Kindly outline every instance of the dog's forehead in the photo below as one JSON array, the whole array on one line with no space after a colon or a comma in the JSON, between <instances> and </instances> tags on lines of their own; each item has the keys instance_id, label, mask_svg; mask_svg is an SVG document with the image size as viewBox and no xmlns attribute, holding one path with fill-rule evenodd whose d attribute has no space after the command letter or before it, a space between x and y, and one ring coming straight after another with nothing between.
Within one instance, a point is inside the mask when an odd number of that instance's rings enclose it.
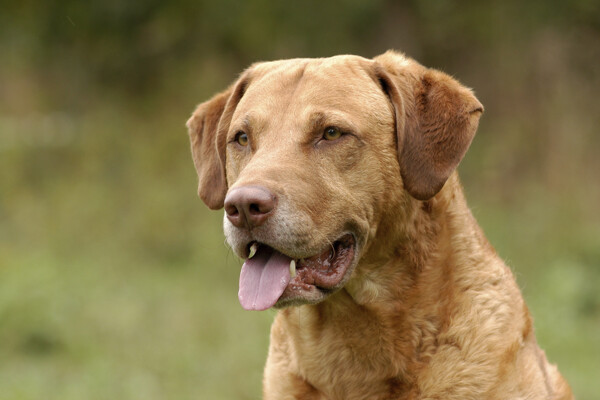
<instances>
[{"instance_id":1,"label":"dog's forehead","mask_svg":"<svg viewBox=\"0 0 600 400\"><path fill-rule=\"evenodd\" d=\"M255 63L250 69L252 77L256 80L260 80L264 78L272 79L274 76L283 77L287 76L292 77L306 73L318 75L335 75L354 70L364 69L371 65L373 61L359 56L349 55L341 55L327 58L301 58Z\"/></svg>"},{"instance_id":2,"label":"dog's forehead","mask_svg":"<svg viewBox=\"0 0 600 400\"><path fill-rule=\"evenodd\" d=\"M294 113L298 115L308 108L335 109L353 113L363 112L371 106L381 107L382 102L386 102L385 96L374 77L373 61L357 56L335 56L335 57L316 59L296 59L259 63L250 68L247 74L248 83L244 94L237 108L234 116L242 116L248 113L273 116L278 113Z\"/></svg>"}]
</instances>

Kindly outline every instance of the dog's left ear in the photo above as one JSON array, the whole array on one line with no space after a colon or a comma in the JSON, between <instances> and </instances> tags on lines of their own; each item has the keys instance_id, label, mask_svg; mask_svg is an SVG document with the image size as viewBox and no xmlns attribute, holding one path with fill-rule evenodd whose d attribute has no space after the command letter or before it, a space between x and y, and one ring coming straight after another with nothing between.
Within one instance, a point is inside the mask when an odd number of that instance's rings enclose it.
<instances>
[{"instance_id":1,"label":"dog's left ear","mask_svg":"<svg viewBox=\"0 0 600 400\"><path fill-rule=\"evenodd\" d=\"M439 192L466 152L475 134L483 107L471 91L449 76L439 71L423 67L415 61L395 52L388 52L375 58L376 74L392 102L395 110L396 126L398 138L398 155L404 187L414 198L421 200L429 199Z\"/></svg>"}]
</instances>

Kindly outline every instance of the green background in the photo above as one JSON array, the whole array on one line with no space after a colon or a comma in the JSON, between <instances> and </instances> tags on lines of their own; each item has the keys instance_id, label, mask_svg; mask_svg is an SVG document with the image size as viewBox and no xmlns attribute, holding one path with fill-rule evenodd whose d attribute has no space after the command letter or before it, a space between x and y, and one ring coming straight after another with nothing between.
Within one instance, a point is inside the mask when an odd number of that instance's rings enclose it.
<instances>
[{"instance_id":1,"label":"green background","mask_svg":"<svg viewBox=\"0 0 600 400\"><path fill-rule=\"evenodd\" d=\"M227 86L247 66L254 61L351 53L371 57L395 47L429 66L441 69L473 88L486 109L476 139L459 169L471 207L493 245L513 269L534 316L538 340L569 381L578 399L594 400L600 391L600 127L600 5L598 1L449 1L187 1L25 1L0 3L0 399L259 399L261 378L268 342L268 331L274 312L243 312L236 298L240 262L225 245L221 228L222 212L210 212L196 196L196 180L184 123L196 105Z\"/></svg>"}]
</instances>

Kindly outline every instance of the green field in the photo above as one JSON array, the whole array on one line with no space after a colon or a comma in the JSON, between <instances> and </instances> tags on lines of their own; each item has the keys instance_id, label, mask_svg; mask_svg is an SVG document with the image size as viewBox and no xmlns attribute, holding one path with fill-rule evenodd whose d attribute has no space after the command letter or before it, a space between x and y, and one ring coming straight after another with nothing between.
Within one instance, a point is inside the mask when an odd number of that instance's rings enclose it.
<instances>
[{"instance_id":1,"label":"green field","mask_svg":"<svg viewBox=\"0 0 600 400\"><path fill-rule=\"evenodd\" d=\"M532 2L529 11L517 12L520 2L509 0L487 8L475 3L458 13L453 1L365 2L347 1L342 13L332 4L315 14L310 7L275 5L262 0L234 8L234 2L182 1L126 5L130 2L89 5L85 2L61 1L55 6L23 2L3 8L0 25L0 165L0 400L259 399L272 312L245 312L238 303L237 290L240 262L225 245L221 227L223 211L210 212L196 196L196 179L184 124L196 104L228 85L247 64L262 59L354 53L372 56L394 47L405 50L425 64L442 68L473 88L486 108L477 136L460 169L469 204L493 245L514 271L534 318L538 340L572 385L578 400L595 400L600 392L600 149L597 89L600 85L600 14L594 2Z\"/></svg>"}]
</instances>

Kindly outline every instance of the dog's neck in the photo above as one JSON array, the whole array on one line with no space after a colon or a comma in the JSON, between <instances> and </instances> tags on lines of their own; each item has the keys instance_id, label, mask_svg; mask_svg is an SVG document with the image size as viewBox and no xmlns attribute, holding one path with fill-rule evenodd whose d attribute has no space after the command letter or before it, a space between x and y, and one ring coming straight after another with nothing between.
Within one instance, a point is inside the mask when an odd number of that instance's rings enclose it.
<instances>
[{"instance_id":1,"label":"dog's neck","mask_svg":"<svg viewBox=\"0 0 600 400\"><path fill-rule=\"evenodd\" d=\"M291 338L300 368L310 372L315 365L301 365L320 362L310 354L330 354L326 360L335 364L336 354L340 357L348 351L369 356L369 360L354 360L359 363L366 363L375 368L386 368L386 374L377 373L372 375L399 377L398 386L409 387L412 379L405 371L416 371L432 351L437 335L450 321L453 294L448 291L457 290L457 281L463 280L467 286L473 271L490 264L497 264L497 260L474 260L474 256L496 253L479 251L483 247L490 246L472 216L466 204L458 178L455 174L440 193L432 200L425 202L413 201L412 211L407 216L409 229L403 232L393 231L393 227L380 226L383 231L379 243L365 254L346 287L322 303L283 310L279 316L294 327L286 331L295 333ZM387 259L372 259L368 253L388 255ZM384 253L381 246L388 246ZM334 364L327 367L335 370ZM322 333L315 338L315 332ZM452 279L453 285L447 284ZM310 332L312 337L305 337ZM369 379L365 376L365 384Z\"/></svg>"}]
</instances>

